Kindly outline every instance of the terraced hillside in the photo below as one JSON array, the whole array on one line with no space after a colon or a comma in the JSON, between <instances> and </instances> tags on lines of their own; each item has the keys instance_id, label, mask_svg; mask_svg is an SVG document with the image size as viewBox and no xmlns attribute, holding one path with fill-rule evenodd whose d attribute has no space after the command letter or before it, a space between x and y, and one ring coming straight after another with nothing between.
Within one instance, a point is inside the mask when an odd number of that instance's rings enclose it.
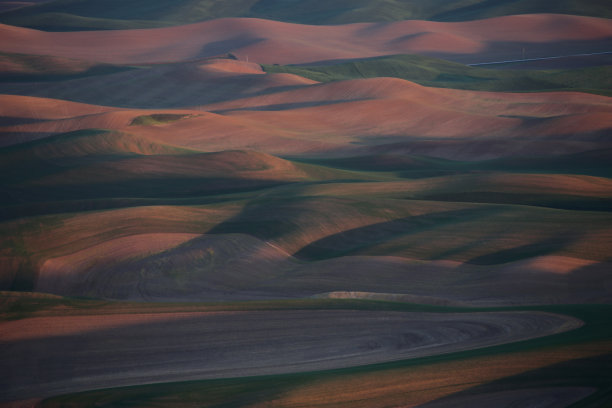
<instances>
[{"instance_id":1,"label":"terraced hillside","mask_svg":"<svg viewBox=\"0 0 612 408\"><path fill-rule=\"evenodd\" d=\"M610 51L612 29L605 4L560 2L552 10L537 2L432 2L416 10L416 2L328 2L318 8L286 2L132 1L102 8L99 1L42 1L1 13L2 21L33 21L51 28L148 28L143 30L49 32L0 24L0 369L0 406L61 407L121 406L424 407L521 406L529 403L560 407L601 407L612 403L610 308L612 301L612 105L607 58L561 60L550 70L463 65L530 53L537 57ZM331 22L354 21L375 8L381 12L370 19L390 22L324 25ZM318 23L309 26L240 16ZM462 20L457 23L406 19L412 14L433 20ZM525 11L574 14L513 14Z\"/></svg>"}]
</instances>

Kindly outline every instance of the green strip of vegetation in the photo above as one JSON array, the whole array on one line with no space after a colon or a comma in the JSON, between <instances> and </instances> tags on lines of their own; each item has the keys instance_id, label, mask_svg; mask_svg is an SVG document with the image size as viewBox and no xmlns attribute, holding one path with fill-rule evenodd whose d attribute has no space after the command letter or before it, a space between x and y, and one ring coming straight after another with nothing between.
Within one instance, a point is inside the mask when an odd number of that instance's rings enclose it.
<instances>
[{"instance_id":1,"label":"green strip of vegetation","mask_svg":"<svg viewBox=\"0 0 612 408\"><path fill-rule=\"evenodd\" d=\"M153 114L149 115L144 115L136 117L132 120L131 125L160 125L174 122L182 119L190 115L180 114Z\"/></svg>"},{"instance_id":2,"label":"green strip of vegetation","mask_svg":"<svg viewBox=\"0 0 612 408\"><path fill-rule=\"evenodd\" d=\"M612 66L604 66L565 70L505 70L474 67L430 57L415 55L396 55L354 61L331 65L315 66L300 66L262 65L265 71L271 73L290 73L321 82L327 82L352 79L382 77L394 77L412 81L425 86L470 90L515 92L556 91L579 91L611 96L612 92Z\"/></svg>"}]
</instances>

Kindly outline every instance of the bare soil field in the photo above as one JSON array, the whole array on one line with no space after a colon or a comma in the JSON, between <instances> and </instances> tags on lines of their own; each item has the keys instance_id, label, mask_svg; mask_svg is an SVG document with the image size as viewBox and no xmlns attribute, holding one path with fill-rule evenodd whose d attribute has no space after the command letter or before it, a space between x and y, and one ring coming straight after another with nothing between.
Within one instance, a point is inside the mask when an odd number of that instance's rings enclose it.
<instances>
[{"instance_id":1,"label":"bare soil field","mask_svg":"<svg viewBox=\"0 0 612 408\"><path fill-rule=\"evenodd\" d=\"M238 92L231 101L211 103L180 110L160 110L156 111L117 109L87 105L73 105L58 100L55 116L45 117L45 110L33 109L37 106L53 105L55 100L5 96L6 104L14 105L6 115L13 120L1 126L2 144L9 145L60 133L92 128L116 129L157 142L204 151L246 149L281 155L340 156L392 152L399 152L465 160L483 160L512 155L535 156L551 153L550 146L554 144L554 154L567 154L611 147L603 136L611 126L609 97L576 93L538 93L520 94L496 93L427 88L401 79L375 78L317 85L301 83L297 89L287 90L284 86L274 87L257 96L245 97ZM183 119L157 124L134 124L135 117L151 114L179 115ZM275 74L246 74L259 80ZM174 90L170 84L165 93Z\"/></svg>"},{"instance_id":2,"label":"bare soil field","mask_svg":"<svg viewBox=\"0 0 612 408\"><path fill-rule=\"evenodd\" d=\"M0 26L0 33L4 39L0 51L55 56L101 62L125 64L182 61L219 55L230 52L242 59L263 63L296 64L406 53L427 54L473 63L520 58L522 47L528 47L532 53L548 56L557 52L572 53L606 51L612 31L606 19L590 17L547 14L533 15L507 16L469 22L445 23L413 20L385 23L359 23L336 26L311 26L278 22L268 20L236 18L214 20L189 25L156 29L77 32L46 32L4 25Z\"/></svg>"},{"instance_id":3,"label":"bare soil field","mask_svg":"<svg viewBox=\"0 0 612 408\"><path fill-rule=\"evenodd\" d=\"M100 388L165 381L257 375L326 369L388 361L476 348L548 335L577 328L582 324L579 320L557 315L538 313L423 314L388 312L374 312L318 311L181 314L57 317L27 319L1 323L2 361L12 367L11 376L3 379L1 400L22 399Z\"/></svg>"}]
</instances>

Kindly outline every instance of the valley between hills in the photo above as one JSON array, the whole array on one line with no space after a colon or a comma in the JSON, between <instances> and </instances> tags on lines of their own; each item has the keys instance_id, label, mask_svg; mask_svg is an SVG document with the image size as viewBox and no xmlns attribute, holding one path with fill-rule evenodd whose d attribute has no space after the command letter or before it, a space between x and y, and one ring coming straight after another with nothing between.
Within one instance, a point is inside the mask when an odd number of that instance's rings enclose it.
<instances>
[{"instance_id":1,"label":"valley between hills","mask_svg":"<svg viewBox=\"0 0 612 408\"><path fill-rule=\"evenodd\" d=\"M0 2L0 369L0 407L461 407L490 406L603 407L612 405L612 98L612 30L609 7L595 1L562 3L549 10L543 2L440 2L436 11L420 2L338 1L287 6L288 2L233 0L227 3L204 0L128 2L104 8L100 0Z\"/></svg>"}]
</instances>

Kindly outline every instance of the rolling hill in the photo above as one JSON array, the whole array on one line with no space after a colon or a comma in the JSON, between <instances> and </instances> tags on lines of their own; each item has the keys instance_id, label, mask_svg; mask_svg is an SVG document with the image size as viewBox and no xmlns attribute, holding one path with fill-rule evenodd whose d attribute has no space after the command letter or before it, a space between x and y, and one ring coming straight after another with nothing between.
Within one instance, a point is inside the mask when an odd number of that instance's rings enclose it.
<instances>
[{"instance_id":1,"label":"rolling hill","mask_svg":"<svg viewBox=\"0 0 612 408\"><path fill-rule=\"evenodd\" d=\"M609 99L603 96L575 93L490 93L425 87L396 78L370 78L318 84L299 82L298 86L273 88L261 93L236 95L236 99L210 103L185 109L153 111L109 108L58 101L58 106L72 106L84 111L73 116L45 118L42 110L32 110L29 102L41 105L55 103L52 99L5 96L5 100L15 100L10 117L19 119L7 119L7 125L0 128L8 145L13 137L18 141L92 128L103 128L124 131L137 136L170 145L205 151L236 150L257 150L268 154L310 157L357 156L394 152L400 152L451 159L482 160L511 156L532 157L550 154L549 143L555 141L555 155L576 153L611 147L602 136L610 128ZM134 119L147 114L178 115L183 119L159 123L135 123ZM168 82L169 87L160 87L160 95L172 92L172 82ZM255 80L266 83L265 74L250 74Z\"/></svg>"},{"instance_id":2,"label":"rolling hill","mask_svg":"<svg viewBox=\"0 0 612 408\"><path fill-rule=\"evenodd\" d=\"M302 25L258 19L236 18L219 19L186 25L154 29L75 32L47 32L0 24L0 35L5 39L0 45L0 52L55 56L103 63L132 65L186 61L232 53L237 58L263 64L299 64L400 54L418 54L438 57L464 63L478 63L522 58L522 49L527 49L529 58L601 52L609 52L612 28L606 18L548 14L531 14L498 17L471 22L444 23L419 20L409 20L384 23L359 23L335 26Z\"/></svg>"},{"instance_id":3,"label":"rolling hill","mask_svg":"<svg viewBox=\"0 0 612 408\"><path fill-rule=\"evenodd\" d=\"M612 257L612 100L610 96L611 7L602 1L406 0L305 1L271 0L36 0L0 3L0 22L0 32L0 373L0 407L184 406L221 407L410 407L534 406L598 408L612 403L611 352ZM501 61L587 53L600 55L499 63Z\"/></svg>"},{"instance_id":4,"label":"rolling hill","mask_svg":"<svg viewBox=\"0 0 612 408\"><path fill-rule=\"evenodd\" d=\"M463 21L511 15L537 13L552 13L580 15L609 18L612 12L605 2L598 0L581 1L573 0L558 1L553 4L544 0L532 1L473 1L468 3L457 0L448 1L444 0L395 1L381 0L344 0L324 3L314 0L296 2L283 0L228 0L221 2L206 0L156 0L152 1L134 0L127 1L77 0L53 0L0 13L0 22L51 31L73 31L78 30L146 28L186 24L201 21L229 17L242 17L259 18L306 24L343 24L359 22L377 22L415 19L441 21Z\"/></svg>"},{"instance_id":5,"label":"rolling hill","mask_svg":"<svg viewBox=\"0 0 612 408\"><path fill-rule=\"evenodd\" d=\"M108 106L132 108L177 108L202 105L235 98L239 95L249 96L265 94L270 92L313 84L315 81L291 74L281 73L267 76L258 64L224 58L211 58L192 62L131 67L109 72L99 71L50 77L25 73L23 69L4 75L0 73L0 78L6 78L0 85L0 91L11 94L27 95L82 102ZM27 56L33 60L44 60L44 57ZM19 76L20 80L10 79Z\"/></svg>"},{"instance_id":6,"label":"rolling hill","mask_svg":"<svg viewBox=\"0 0 612 408\"><path fill-rule=\"evenodd\" d=\"M265 72L274 73L290 73L321 82L326 82L359 78L388 77L402 78L427 86L460 89L513 92L565 90L572 89L609 95L612 87L610 66L595 67L566 70L534 70L490 69L469 66L444 60L416 55L400 55L375 58L321 66L264 65Z\"/></svg>"}]
</instances>

